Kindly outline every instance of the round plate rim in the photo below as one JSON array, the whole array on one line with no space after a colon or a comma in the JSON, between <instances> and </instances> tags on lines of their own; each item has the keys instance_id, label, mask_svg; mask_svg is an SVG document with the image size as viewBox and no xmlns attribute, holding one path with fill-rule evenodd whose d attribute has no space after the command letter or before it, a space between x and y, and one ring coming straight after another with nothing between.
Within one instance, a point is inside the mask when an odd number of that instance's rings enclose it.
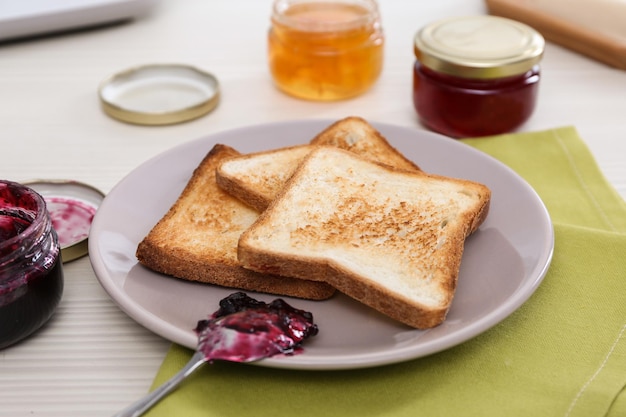
<instances>
[{"instance_id":1,"label":"round plate rim","mask_svg":"<svg viewBox=\"0 0 626 417\"><path fill-rule=\"evenodd\" d=\"M540 238L542 247L538 262L523 283L512 295L508 303L499 306L476 322L455 332L455 334L442 340L430 341L419 346L399 347L392 351L375 354L351 354L346 361L347 355L327 355L321 359L303 354L293 356L268 358L255 363L260 366L279 368L307 370L330 370L364 368L401 362L422 357L448 349L477 336L499 323L524 304L540 285L550 265L554 247L554 231L547 209L537 194L527 182L507 166L494 158L464 143L424 130L378 122L370 123L384 134L392 146L396 147L393 137L385 132L402 132L435 141L446 141L450 149L463 149L463 152L491 165L517 179L519 186L525 189L529 196L534 199L545 233ZM102 232L104 218L111 204L115 202L117 190L130 180L141 170L170 158L175 154L202 146L206 146L206 152L223 138L245 136L260 129L279 130L321 130L335 121L323 119L307 119L251 125L214 133L181 144L152 157L136 168L118 182L104 199L93 221L89 241L90 260L98 281L113 300L123 311L139 324L167 339L192 349L195 347L195 337L190 329L182 329L165 322L151 312L132 302L124 293L107 275L107 268L99 254L102 248L99 236ZM264 150L268 147L258 143L251 146L248 151ZM196 166L189 166L190 172ZM307 143L306 140L294 143Z\"/></svg>"}]
</instances>

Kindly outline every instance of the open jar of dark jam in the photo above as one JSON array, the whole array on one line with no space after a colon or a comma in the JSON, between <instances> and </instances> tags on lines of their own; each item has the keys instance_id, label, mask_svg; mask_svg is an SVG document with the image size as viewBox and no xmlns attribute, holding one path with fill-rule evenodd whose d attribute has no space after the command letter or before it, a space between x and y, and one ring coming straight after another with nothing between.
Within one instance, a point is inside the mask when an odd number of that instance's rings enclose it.
<instances>
[{"instance_id":1,"label":"open jar of dark jam","mask_svg":"<svg viewBox=\"0 0 626 417\"><path fill-rule=\"evenodd\" d=\"M459 17L436 22L421 29L414 38L414 50L416 58L413 74L413 103L422 123L430 129L455 138L485 136L509 132L521 126L533 113L537 99L540 76L539 64L543 54L545 41L539 33L529 26L509 19L492 16L476 16L472 17Z\"/></svg>"},{"instance_id":2,"label":"open jar of dark jam","mask_svg":"<svg viewBox=\"0 0 626 417\"><path fill-rule=\"evenodd\" d=\"M63 274L59 243L43 198L35 191L23 185L10 181L0 180L0 349L10 346L32 334L48 322L57 307L63 293Z\"/></svg>"}]
</instances>

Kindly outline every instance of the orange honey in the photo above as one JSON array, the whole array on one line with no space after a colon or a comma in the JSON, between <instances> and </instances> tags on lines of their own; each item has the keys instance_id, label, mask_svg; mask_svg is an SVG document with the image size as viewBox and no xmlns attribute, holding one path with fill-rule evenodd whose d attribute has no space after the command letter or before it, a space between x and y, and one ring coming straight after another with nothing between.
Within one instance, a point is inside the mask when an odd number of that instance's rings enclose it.
<instances>
[{"instance_id":1,"label":"orange honey","mask_svg":"<svg viewBox=\"0 0 626 417\"><path fill-rule=\"evenodd\" d=\"M358 95L369 89L379 77L382 69L384 40L377 6L374 0L277 0L274 4L271 27L268 38L269 67L275 83L279 89L293 96L306 99L327 101L344 99Z\"/></svg>"}]
</instances>

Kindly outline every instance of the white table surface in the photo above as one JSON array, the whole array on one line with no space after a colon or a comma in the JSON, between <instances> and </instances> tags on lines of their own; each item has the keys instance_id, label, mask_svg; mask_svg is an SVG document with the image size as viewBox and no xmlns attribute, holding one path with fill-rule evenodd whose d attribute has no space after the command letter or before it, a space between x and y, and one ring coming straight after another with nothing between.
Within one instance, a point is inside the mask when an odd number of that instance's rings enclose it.
<instances>
[{"instance_id":1,"label":"white table surface","mask_svg":"<svg viewBox=\"0 0 626 417\"><path fill-rule=\"evenodd\" d=\"M163 0L151 15L130 23L93 30L0 45L0 178L21 181L33 178L63 178L84 181L106 192L142 162L179 144L216 132L245 125L296 119L317 118L335 119L357 114L367 119L421 129L410 100L413 57L412 42L416 30L430 21L450 16L487 13L481 0L445 0L431 1L379 0L386 36L385 69L375 88L355 99L333 103L305 102L285 96L273 87L266 65L265 44L271 0ZM109 416L146 393L170 343L145 329L124 314L100 287L87 257L65 265L66 290L54 319L33 338L0 352L0 417L37 416ZM520 130L527 131L574 125L591 150L605 175L623 197L626 191L626 73L549 43L542 63L543 77L535 116ZM104 77L131 66L172 61L194 65L214 73L220 79L223 96L219 106L212 114L190 123L161 127L141 127L114 121L101 111L95 89Z\"/></svg>"}]
</instances>

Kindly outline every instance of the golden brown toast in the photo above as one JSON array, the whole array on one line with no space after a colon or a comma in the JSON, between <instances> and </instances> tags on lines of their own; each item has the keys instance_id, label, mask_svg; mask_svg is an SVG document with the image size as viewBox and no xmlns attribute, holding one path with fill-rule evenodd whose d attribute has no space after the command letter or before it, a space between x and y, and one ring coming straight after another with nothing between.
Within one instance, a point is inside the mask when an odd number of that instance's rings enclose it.
<instances>
[{"instance_id":1,"label":"golden brown toast","mask_svg":"<svg viewBox=\"0 0 626 417\"><path fill-rule=\"evenodd\" d=\"M353 153L332 147L318 147L308 155L274 200L254 224L241 235L238 248L238 258L242 266L255 271L326 282L340 291L388 316L415 328L428 328L438 325L445 319L454 295L466 237L482 223L488 212L491 193L486 186L470 181L401 170L367 160Z\"/></svg>"},{"instance_id":2,"label":"golden brown toast","mask_svg":"<svg viewBox=\"0 0 626 417\"><path fill-rule=\"evenodd\" d=\"M136 253L139 262L152 270L186 280L202 282L240 289L317 300L329 298L336 290L326 283L283 277L272 277L242 268L237 261L237 242L240 234L258 218L257 212L220 189L215 182L215 170L218 163L232 157L240 155L237 151L227 146L218 144L214 146L195 170L190 180L175 203L139 244Z\"/></svg>"},{"instance_id":3,"label":"golden brown toast","mask_svg":"<svg viewBox=\"0 0 626 417\"><path fill-rule=\"evenodd\" d=\"M420 171L419 167L390 145L386 138L366 121L359 117L347 117L330 125L311 140L310 144L283 148L243 155L239 157L230 159L219 165L217 171L217 181L219 186L226 191L260 212L266 208L294 171L305 156L318 146L332 146L350 151L379 162L401 169Z\"/></svg>"},{"instance_id":4,"label":"golden brown toast","mask_svg":"<svg viewBox=\"0 0 626 417\"><path fill-rule=\"evenodd\" d=\"M390 144L384 136L363 118L354 116L350 116L340 120L330 125L311 140L310 144L314 145L331 146L350 151L372 160L400 169L419 171L419 166L407 158Z\"/></svg>"}]
</instances>

